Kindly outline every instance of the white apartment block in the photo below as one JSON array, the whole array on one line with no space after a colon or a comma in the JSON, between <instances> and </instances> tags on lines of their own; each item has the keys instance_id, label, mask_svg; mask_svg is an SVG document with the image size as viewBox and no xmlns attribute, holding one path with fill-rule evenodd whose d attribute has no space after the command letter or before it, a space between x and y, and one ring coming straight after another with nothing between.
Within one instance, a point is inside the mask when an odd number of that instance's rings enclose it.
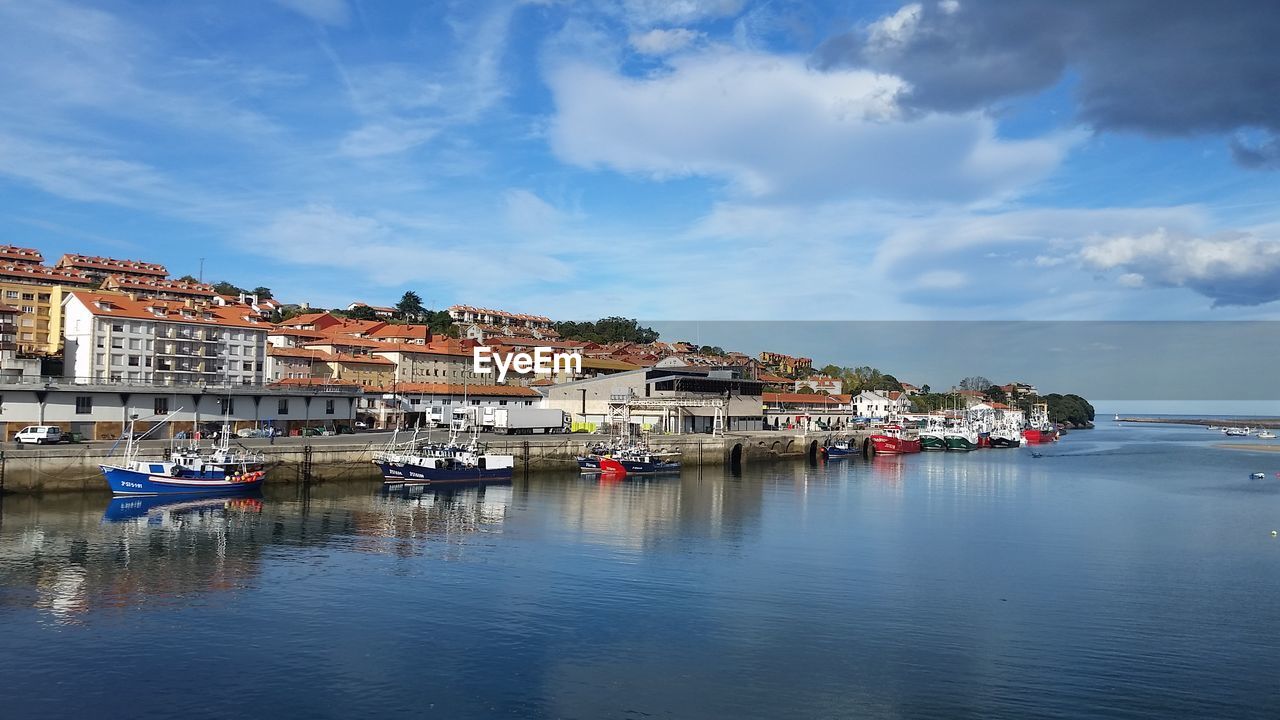
<instances>
[{"instance_id":1,"label":"white apartment block","mask_svg":"<svg viewBox=\"0 0 1280 720\"><path fill-rule=\"evenodd\" d=\"M107 293L75 292L68 295L63 305L65 336L64 374L81 382L141 382L170 385L177 384L255 385L265 383L266 336L271 326L243 308L144 299Z\"/></svg>"}]
</instances>

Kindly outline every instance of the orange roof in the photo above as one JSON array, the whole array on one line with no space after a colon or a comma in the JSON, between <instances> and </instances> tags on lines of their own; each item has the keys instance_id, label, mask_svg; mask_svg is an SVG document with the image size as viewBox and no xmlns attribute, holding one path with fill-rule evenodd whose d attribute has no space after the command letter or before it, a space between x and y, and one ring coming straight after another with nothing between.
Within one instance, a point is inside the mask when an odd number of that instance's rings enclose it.
<instances>
[{"instance_id":1,"label":"orange roof","mask_svg":"<svg viewBox=\"0 0 1280 720\"><path fill-rule=\"evenodd\" d=\"M295 328L283 328L278 326L273 328L269 331L269 335L276 336L287 336L305 338L323 338L324 334L317 331L299 329Z\"/></svg>"},{"instance_id":2,"label":"orange roof","mask_svg":"<svg viewBox=\"0 0 1280 720\"><path fill-rule=\"evenodd\" d=\"M760 373L757 380L770 384L791 384L793 381L787 378L772 374L766 373Z\"/></svg>"},{"instance_id":3,"label":"orange roof","mask_svg":"<svg viewBox=\"0 0 1280 720\"><path fill-rule=\"evenodd\" d=\"M5 244L0 246L0 260L29 263L43 263L44 258L41 252L36 249Z\"/></svg>"},{"instance_id":4,"label":"orange roof","mask_svg":"<svg viewBox=\"0 0 1280 720\"><path fill-rule=\"evenodd\" d=\"M842 404L836 397L812 393L762 393L763 402L769 403L814 404L821 404L834 406Z\"/></svg>"},{"instance_id":5,"label":"orange roof","mask_svg":"<svg viewBox=\"0 0 1280 720\"><path fill-rule=\"evenodd\" d=\"M463 395L493 397L542 397L539 393L531 388L527 387L508 385L481 385L441 383L398 383L394 389L398 394L425 395ZM367 392L392 392L391 386L382 388L369 388Z\"/></svg>"},{"instance_id":6,"label":"orange roof","mask_svg":"<svg viewBox=\"0 0 1280 720\"><path fill-rule=\"evenodd\" d=\"M326 361L333 362L363 364L388 365L393 366L396 364L388 359L373 355L355 355L347 353L337 353L324 358Z\"/></svg>"},{"instance_id":7,"label":"orange roof","mask_svg":"<svg viewBox=\"0 0 1280 720\"><path fill-rule=\"evenodd\" d=\"M292 347L269 346L267 350L267 355L275 357L289 357L307 359L324 359L331 356L323 351Z\"/></svg>"},{"instance_id":8,"label":"orange roof","mask_svg":"<svg viewBox=\"0 0 1280 720\"><path fill-rule=\"evenodd\" d=\"M303 345L308 347L313 346L324 345L336 347L383 348L386 344L373 340L346 335L333 335L323 334L312 340L304 342Z\"/></svg>"},{"instance_id":9,"label":"orange roof","mask_svg":"<svg viewBox=\"0 0 1280 720\"><path fill-rule=\"evenodd\" d=\"M360 383L353 381L336 380L331 378L323 377L311 377L307 378L284 378L271 383L272 386L298 386L313 387L317 386L326 387L335 387L339 386L344 387L358 388L362 387Z\"/></svg>"},{"instance_id":10,"label":"orange roof","mask_svg":"<svg viewBox=\"0 0 1280 720\"><path fill-rule=\"evenodd\" d=\"M200 283L194 283L177 280L132 277L120 275L114 275L108 277L104 283L104 288L125 291L134 291L149 292L156 291L213 298L216 294L211 285Z\"/></svg>"},{"instance_id":11,"label":"orange roof","mask_svg":"<svg viewBox=\"0 0 1280 720\"><path fill-rule=\"evenodd\" d=\"M0 313L5 314L16 314L21 312L20 308L8 305L0 304Z\"/></svg>"},{"instance_id":12,"label":"orange roof","mask_svg":"<svg viewBox=\"0 0 1280 720\"><path fill-rule=\"evenodd\" d=\"M530 385L532 387L541 387L550 386L555 384L553 380L549 378L544 377L533 381Z\"/></svg>"},{"instance_id":13,"label":"orange roof","mask_svg":"<svg viewBox=\"0 0 1280 720\"><path fill-rule=\"evenodd\" d=\"M23 262L4 262L0 267L0 277L36 283L91 286L96 284L95 280L84 273L73 269L58 268Z\"/></svg>"},{"instance_id":14,"label":"orange roof","mask_svg":"<svg viewBox=\"0 0 1280 720\"><path fill-rule=\"evenodd\" d=\"M390 324L368 333L370 337L391 339L398 338L406 338L426 341L431 339L430 327L426 325L398 325Z\"/></svg>"},{"instance_id":15,"label":"orange roof","mask_svg":"<svg viewBox=\"0 0 1280 720\"><path fill-rule=\"evenodd\" d=\"M126 296L111 292L75 291L69 297L81 302L94 316L127 318L163 322L202 325L243 327L267 332L271 326L246 313L243 309L210 305L188 308L183 302L148 299L133 300Z\"/></svg>"},{"instance_id":16,"label":"orange roof","mask_svg":"<svg viewBox=\"0 0 1280 720\"><path fill-rule=\"evenodd\" d=\"M319 312L317 313L307 313L298 315L278 323L278 327L282 328L293 328L304 325L311 325L316 321L327 317L334 320L338 320L328 312Z\"/></svg>"},{"instance_id":17,"label":"orange roof","mask_svg":"<svg viewBox=\"0 0 1280 720\"><path fill-rule=\"evenodd\" d=\"M74 268L84 270L113 272L117 273L140 274L164 277L168 276L168 271L163 265L132 260L122 260L103 257L74 254L64 254L58 261L57 266Z\"/></svg>"}]
</instances>

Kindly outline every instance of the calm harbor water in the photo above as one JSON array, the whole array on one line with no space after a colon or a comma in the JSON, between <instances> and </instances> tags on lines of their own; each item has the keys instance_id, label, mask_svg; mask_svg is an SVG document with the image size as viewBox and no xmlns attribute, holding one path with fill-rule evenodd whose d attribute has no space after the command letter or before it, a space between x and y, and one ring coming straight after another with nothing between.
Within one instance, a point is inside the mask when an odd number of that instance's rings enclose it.
<instances>
[{"instance_id":1,"label":"calm harbor water","mask_svg":"<svg viewBox=\"0 0 1280 720\"><path fill-rule=\"evenodd\" d=\"M6 717L67 716L118 717L352 717L375 716L586 718L972 717L1269 718L1280 716L1280 543L1280 456L1216 450L1221 437L1201 428L1116 426L1104 420L1096 430L1075 432L1037 458L1022 449L752 467L737 477L716 468L669 478L611 483L569 475L538 476L509 485L406 496L354 485L272 489L263 500L203 501L148 509L99 496L5 497L0 512L0 664Z\"/></svg>"}]
</instances>

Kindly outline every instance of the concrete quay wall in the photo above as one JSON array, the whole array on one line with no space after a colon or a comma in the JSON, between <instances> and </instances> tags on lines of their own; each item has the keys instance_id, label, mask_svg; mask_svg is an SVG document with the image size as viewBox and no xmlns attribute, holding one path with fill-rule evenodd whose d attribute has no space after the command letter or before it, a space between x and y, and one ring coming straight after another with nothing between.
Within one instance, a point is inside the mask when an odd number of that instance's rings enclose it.
<instances>
[{"instance_id":1,"label":"concrete quay wall","mask_svg":"<svg viewBox=\"0 0 1280 720\"><path fill-rule=\"evenodd\" d=\"M120 461L124 448L99 445L61 445L44 447L5 448L0 456L0 489L8 493L79 492L103 492L106 488L99 466ZM252 449L263 452L273 466L266 482L273 484L356 481L366 482L376 477L377 471L370 461L372 453L383 446L382 442L361 442L358 435L318 439L297 439L272 445L251 442ZM810 457L835 434L758 431L717 437L699 434L655 436L648 442L654 449L678 452L685 466L718 466ZM603 439L597 435L574 435L538 436L483 436L491 452L514 455L517 473L575 469L575 458ZM156 442L140 449L139 458L163 460L167 446ZM861 445L867 433L853 433L853 440Z\"/></svg>"}]
</instances>

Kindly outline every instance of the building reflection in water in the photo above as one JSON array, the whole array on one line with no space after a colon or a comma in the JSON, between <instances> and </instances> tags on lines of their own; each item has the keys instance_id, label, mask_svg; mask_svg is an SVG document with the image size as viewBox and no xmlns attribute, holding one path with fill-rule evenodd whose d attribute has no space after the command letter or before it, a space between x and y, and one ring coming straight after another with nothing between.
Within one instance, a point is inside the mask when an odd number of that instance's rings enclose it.
<instances>
[{"instance_id":1,"label":"building reflection in water","mask_svg":"<svg viewBox=\"0 0 1280 720\"><path fill-rule=\"evenodd\" d=\"M468 485L432 486L404 486L378 492L366 503L359 503L352 512L356 536L352 549L364 552L384 553L389 552L402 556L416 555L424 551L421 541L427 540L458 545L470 534L500 532L509 514L513 493L511 482Z\"/></svg>"}]
</instances>

